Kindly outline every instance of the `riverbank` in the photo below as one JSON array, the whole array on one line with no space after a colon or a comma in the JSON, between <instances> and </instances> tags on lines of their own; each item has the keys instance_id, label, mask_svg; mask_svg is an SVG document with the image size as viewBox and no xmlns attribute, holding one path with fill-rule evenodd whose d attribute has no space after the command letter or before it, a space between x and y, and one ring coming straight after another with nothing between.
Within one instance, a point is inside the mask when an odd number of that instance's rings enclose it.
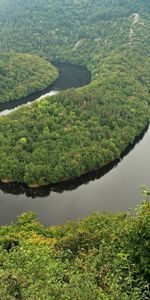
<instances>
[{"instance_id":1,"label":"riverbank","mask_svg":"<svg viewBox=\"0 0 150 300\"><path fill-rule=\"evenodd\" d=\"M97 167L96 169L87 171L87 172L81 174L77 177L63 178L58 182L54 183L50 183L41 185L35 183L35 184L26 186L25 183L21 182L18 183L14 181L7 178L3 179L0 179L0 182L7 185L8 184L14 184L18 186L18 190L20 185L22 187L24 184L24 188L27 189L36 190L37 196L38 194L38 190L45 187L49 187L50 190L61 190L66 187L66 184L68 184L68 187L73 186L76 188L80 185L96 178L100 178L103 176L113 168L117 166L120 161L127 155L128 155L130 151L132 151L136 144L143 138L149 127L149 122L144 129L140 134L136 136L133 142L125 148L125 150L121 153L119 157L103 166L101 168ZM5 187L3 185L3 187L5 191ZM32 192L31 190L31 194L32 196Z\"/></svg>"},{"instance_id":2,"label":"riverbank","mask_svg":"<svg viewBox=\"0 0 150 300\"><path fill-rule=\"evenodd\" d=\"M58 78L45 88L30 94L24 97L22 97L12 101L8 101L4 103L0 103L0 114L1 116L1 112L5 111L9 112L10 109L11 113L15 107L16 108L21 105L34 102L35 100L45 96L52 91L54 92L62 90L69 89L67 88L80 87L89 84L91 81L91 74L89 70L85 67L84 66L80 66L76 64L56 62L51 62L55 67L58 71ZM73 75L70 78L70 75L68 77L68 73Z\"/></svg>"},{"instance_id":3,"label":"riverbank","mask_svg":"<svg viewBox=\"0 0 150 300\"><path fill-rule=\"evenodd\" d=\"M8 128L7 135L7 146L7 152L5 146L6 139L0 150L4 152L1 156L2 161L0 173L1 180L9 180L17 182L23 182L32 187L64 181L77 177L92 170L105 166L119 158L122 153L128 146L134 142L136 136L142 133L149 121L149 111L148 104L144 101L136 100L136 105L130 101L116 99L117 103L106 100L102 110L101 105L96 105L99 101L99 88L93 91L92 84L79 90L72 89L64 91L52 97L46 98L30 106L30 110L26 107L22 107L6 117L6 116L0 120L2 133L6 134L6 127ZM92 89L93 100L92 102L87 99L89 94ZM106 116L109 112L111 118L106 120L109 125L105 126ZM9 149L15 144L11 153ZM9 159L6 153L10 153ZM111 131L109 126L114 127ZM123 113L126 117L122 118ZM21 173L19 166L21 165Z\"/></svg>"}]
</instances>

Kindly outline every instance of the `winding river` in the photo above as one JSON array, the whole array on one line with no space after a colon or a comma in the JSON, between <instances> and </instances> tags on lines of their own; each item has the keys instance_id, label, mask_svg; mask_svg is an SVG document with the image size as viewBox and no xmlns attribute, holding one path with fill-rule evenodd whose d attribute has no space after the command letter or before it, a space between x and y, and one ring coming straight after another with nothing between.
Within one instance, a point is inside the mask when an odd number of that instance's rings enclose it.
<instances>
[{"instance_id":1,"label":"winding river","mask_svg":"<svg viewBox=\"0 0 150 300\"><path fill-rule=\"evenodd\" d=\"M0 184L0 225L7 224L15 220L17 215L23 212L31 210L35 212L39 220L46 225L61 224L68 220L77 219L89 214L94 211L100 210L105 211L120 211L135 207L142 200L141 189L142 184L150 186L149 178L150 174L150 126L142 137L137 141L132 149L128 149L120 161L117 161L101 171L92 172L74 181L59 185L53 186L49 186L38 189L30 189L23 185L9 184ZM16 101L16 106L14 101L0 106L0 111L5 114L18 105L32 101L46 94L53 94L63 89L82 86L90 82L90 72L85 68L80 66L62 63L63 64L56 64L60 72L60 77L55 83L43 91Z\"/></svg>"}]
</instances>

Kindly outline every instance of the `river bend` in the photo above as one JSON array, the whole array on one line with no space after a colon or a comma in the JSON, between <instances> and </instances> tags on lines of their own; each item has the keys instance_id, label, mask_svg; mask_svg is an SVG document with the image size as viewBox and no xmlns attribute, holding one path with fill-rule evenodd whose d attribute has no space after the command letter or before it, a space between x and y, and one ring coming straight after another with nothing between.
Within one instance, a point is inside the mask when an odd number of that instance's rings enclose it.
<instances>
[{"instance_id":1,"label":"river bend","mask_svg":"<svg viewBox=\"0 0 150 300\"><path fill-rule=\"evenodd\" d=\"M46 225L60 224L65 222L68 220L77 219L89 214L94 211L100 210L105 211L118 211L127 210L134 207L141 202L142 197L141 192L141 185L144 184L150 186L149 177L150 179L150 126L144 136L137 142L132 150L122 158L120 162L110 166L101 172L93 172L72 182L52 187L47 187L36 190L34 190L27 188L23 185L9 184L8 185L0 184L0 224L8 224L12 221L15 221L17 215L23 212L31 210L35 212L39 220ZM82 86L90 82L90 74L87 69L79 66L67 64L59 64L60 76L56 83L44 92L44 94L51 93L67 88ZM38 95L33 99L26 100L26 102L31 101L42 96L42 94ZM4 108L0 108L2 110L12 109L14 107L8 106ZM14 105L14 103L8 105Z\"/></svg>"}]
</instances>

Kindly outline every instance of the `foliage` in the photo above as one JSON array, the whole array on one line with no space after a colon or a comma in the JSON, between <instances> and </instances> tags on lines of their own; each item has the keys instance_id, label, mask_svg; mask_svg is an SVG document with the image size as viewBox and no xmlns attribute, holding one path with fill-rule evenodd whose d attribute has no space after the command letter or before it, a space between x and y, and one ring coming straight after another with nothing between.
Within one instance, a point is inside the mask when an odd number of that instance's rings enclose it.
<instances>
[{"instance_id":1,"label":"foliage","mask_svg":"<svg viewBox=\"0 0 150 300\"><path fill-rule=\"evenodd\" d=\"M0 103L21 98L38 90L44 89L48 85L49 85L58 77L58 73L55 67L43 59L35 55L25 54L9 53L0 52Z\"/></svg>"},{"instance_id":2,"label":"foliage","mask_svg":"<svg viewBox=\"0 0 150 300\"><path fill-rule=\"evenodd\" d=\"M20 216L15 224L0 227L0 245L1 249L0 260L0 282L1 286L0 295L0 299L5 300L9 300L20 299L24 300L41 299L59 299L70 300L74 299L99 300L103 299L122 300L148 300L150 295L149 293L150 275L149 271L150 263L149 250L150 252L150 207L148 202L144 202L134 213L116 213L112 214L100 213L96 213L78 222L70 222L65 225L46 228L37 221L34 215L30 212Z\"/></svg>"},{"instance_id":3,"label":"foliage","mask_svg":"<svg viewBox=\"0 0 150 300\"><path fill-rule=\"evenodd\" d=\"M45 99L27 107L23 107L8 116L0 117L0 178L9 181L23 181L30 185L43 184L65 180L80 175L93 169L101 167L113 160L118 158L128 145L133 143L136 136L140 134L149 122L149 83L150 71L149 50L150 4L148 0L107 0L63 1L41 0L24 1L18 0L0 0L0 70L1 78L0 99L5 101L21 97L51 82L52 67L36 56L32 56L28 53L35 53L50 61L54 60L69 61L86 65L92 73L92 81L89 86L76 90L72 89L50 98ZM70 300L74 299L87 300L148 300L150 296L150 208L147 201L133 213L118 213L114 214L96 213L78 222L71 222L66 225L46 228L37 221L33 213L26 213L20 216L15 224L0 227L0 300L13 300L17 299L28 300L36 299L45 300Z\"/></svg>"}]
</instances>

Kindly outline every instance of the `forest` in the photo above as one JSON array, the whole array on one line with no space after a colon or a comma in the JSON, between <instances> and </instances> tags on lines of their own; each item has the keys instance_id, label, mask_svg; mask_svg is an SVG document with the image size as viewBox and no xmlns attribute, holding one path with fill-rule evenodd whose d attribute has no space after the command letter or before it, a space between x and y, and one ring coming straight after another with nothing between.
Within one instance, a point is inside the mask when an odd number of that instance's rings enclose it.
<instances>
[{"instance_id":1,"label":"forest","mask_svg":"<svg viewBox=\"0 0 150 300\"><path fill-rule=\"evenodd\" d=\"M150 0L37 0L0 0L0 102L13 101L45 87L58 77L58 72L50 62L69 62L86 66L91 72L92 80L90 84L78 89L72 88L53 96L20 108L6 116L0 116L0 179L4 182L20 182L34 188L43 185L69 180L93 170L98 169L121 157L124 151L144 130L149 123L150 115ZM150 299L150 207L149 200L150 192L143 186L144 202L134 210L117 213L95 213L81 220L70 222L64 225L45 227L39 222L33 212L22 213L13 224L0 226L0 300L146 300Z\"/></svg>"},{"instance_id":2,"label":"forest","mask_svg":"<svg viewBox=\"0 0 150 300\"><path fill-rule=\"evenodd\" d=\"M0 226L0 299L5 300L69 300L130 300L148 300L150 295L149 287L150 277L150 258L149 254L150 246L150 207L149 203L146 199L136 210L124 213L95 213L88 217L77 222L70 222L62 226L54 226L46 228L36 220L34 213L30 212L21 214L15 223L8 226Z\"/></svg>"},{"instance_id":3,"label":"forest","mask_svg":"<svg viewBox=\"0 0 150 300\"><path fill-rule=\"evenodd\" d=\"M19 99L36 91L43 89L52 83L58 76L57 69L48 62L36 55L18 53L10 52L0 52L0 103Z\"/></svg>"}]
</instances>

